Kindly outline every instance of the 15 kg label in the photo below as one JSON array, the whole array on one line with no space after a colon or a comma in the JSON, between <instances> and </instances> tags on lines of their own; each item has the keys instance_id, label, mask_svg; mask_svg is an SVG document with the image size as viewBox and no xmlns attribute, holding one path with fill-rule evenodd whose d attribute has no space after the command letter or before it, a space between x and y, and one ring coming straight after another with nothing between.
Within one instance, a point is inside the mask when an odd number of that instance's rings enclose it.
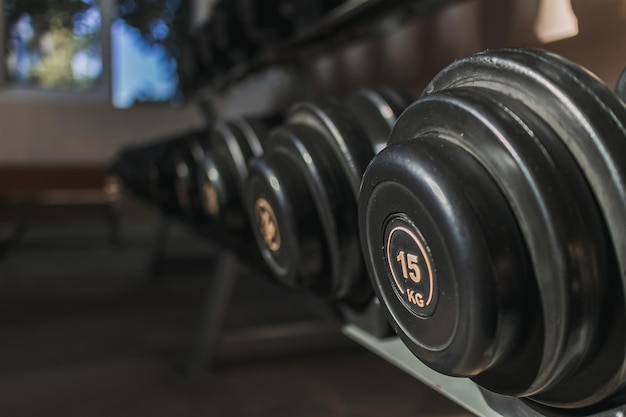
<instances>
[{"instance_id":1,"label":"15 kg label","mask_svg":"<svg viewBox=\"0 0 626 417\"><path fill-rule=\"evenodd\" d=\"M385 254L396 294L407 308L420 317L428 317L433 314L437 303L437 285L434 267L429 250L423 238L415 226L403 217L397 216L388 222L385 232Z\"/></svg>"}]
</instances>

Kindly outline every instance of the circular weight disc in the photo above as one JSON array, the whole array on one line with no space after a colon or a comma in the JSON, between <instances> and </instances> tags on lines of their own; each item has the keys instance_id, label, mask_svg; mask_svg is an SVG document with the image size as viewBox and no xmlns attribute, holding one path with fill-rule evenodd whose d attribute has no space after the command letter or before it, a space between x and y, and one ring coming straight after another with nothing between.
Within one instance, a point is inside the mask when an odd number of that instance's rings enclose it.
<instances>
[{"instance_id":1,"label":"circular weight disc","mask_svg":"<svg viewBox=\"0 0 626 417\"><path fill-rule=\"evenodd\" d=\"M321 227L320 222L316 217L315 208L304 179L295 161L280 154L271 153L262 158L254 159L250 165L250 176L248 182L249 197L247 207L253 231L263 257L278 281L287 286L297 288L307 288L317 284L310 279L311 275L323 274L327 264L325 252L326 246L316 233L311 233L311 228ZM310 262L313 258L317 262Z\"/></svg>"},{"instance_id":2,"label":"circular weight disc","mask_svg":"<svg viewBox=\"0 0 626 417\"><path fill-rule=\"evenodd\" d=\"M203 158L201 166L198 172L198 188L196 191L200 197L201 206L205 216L212 218L216 218L225 214L224 212L231 209L229 203L236 200L236 196L231 195L236 193L236 185L229 170L221 165L223 161L216 160L212 154L209 153Z\"/></svg>"},{"instance_id":3,"label":"circular weight disc","mask_svg":"<svg viewBox=\"0 0 626 417\"><path fill-rule=\"evenodd\" d=\"M483 95L508 112L515 114L532 134L532 138L540 149L547 155L554 169L549 178L558 178L564 189L561 217L570 217L575 227L567 228L568 241L575 242L577 249L569 252L573 262L573 270L571 274L568 321L571 329L567 333L570 341L566 342L562 361L563 366L555 372L566 376L565 381L572 381L572 374L587 365L590 356L596 353L603 327L603 308L606 304L607 290L607 260L605 248L606 230L594 199L587 183L568 150L552 129L540 120L539 116L517 101L496 91L466 87L459 90L468 90L467 94L473 97ZM583 384L592 389L597 389L596 380L577 380L578 392ZM483 383L482 376L477 379L478 383ZM499 378L498 373L491 378Z\"/></svg>"},{"instance_id":4,"label":"circular weight disc","mask_svg":"<svg viewBox=\"0 0 626 417\"><path fill-rule=\"evenodd\" d=\"M375 153L377 153L386 146L392 128L400 114L407 107L408 103L400 93L390 88L383 88L376 89L363 89L356 92L347 99L346 105L355 116L364 129L374 149Z\"/></svg>"},{"instance_id":5,"label":"circular weight disc","mask_svg":"<svg viewBox=\"0 0 626 417\"><path fill-rule=\"evenodd\" d=\"M187 167L187 174L183 168L182 170L185 175L177 177L176 190L184 215L191 221L197 221L205 217L198 191L199 183L198 184L199 177L198 173L201 168L204 151L199 141L198 134L194 132L189 134L181 143L177 153L181 163ZM177 175L179 170L177 169Z\"/></svg>"},{"instance_id":6,"label":"circular weight disc","mask_svg":"<svg viewBox=\"0 0 626 417\"><path fill-rule=\"evenodd\" d=\"M226 161L225 168L229 169L235 181L237 192L241 199L245 201L245 181L248 175L248 161L254 155L245 137L238 127L232 122L220 122L215 127L210 137L210 145L211 152L216 160L222 160Z\"/></svg>"},{"instance_id":7,"label":"circular weight disc","mask_svg":"<svg viewBox=\"0 0 626 417\"><path fill-rule=\"evenodd\" d=\"M202 159L206 153L206 149L204 147L204 142L208 133L205 129L201 131L190 132L185 142L187 145L194 162L199 165Z\"/></svg>"},{"instance_id":8,"label":"circular weight disc","mask_svg":"<svg viewBox=\"0 0 626 417\"><path fill-rule=\"evenodd\" d=\"M295 105L290 111L287 118L288 123L305 125L313 128L319 132L331 149L341 167L344 176L349 182L353 197L357 201L362 176L374 154L374 149L370 144L367 135L354 116L344 107L331 101L318 102L302 102Z\"/></svg>"},{"instance_id":9,"label":"circular weight disc","mask_svg":"<svg viewBox=\"0 0 626 417\"><path fill-rule=\"evenodd\" d=\"M418 357L438 371L452 375L475 376L502 358L503 353L510 353L521 340L528 310L532 311L532 297L526 298L529 294L523 259L518 259L515 254L524 253L523 247L511 243L511 235L521 238L505 199L495 183L475 159L452 143L442 143L436 138L425 137L424 141L391 145L378 156L365 174L359 214L366 258L378 294L384 302L400 336ZM406 285L427 300L431 289L437 292L432 309L423 310L416 295L402 290L404 286L397 284L396 276L409 271L405 253L381 254L379 250L389 251L392 237L387 231L396 218L405 219L404 223L414 236L419 236L418 243L406 245L402 250L417 255L417 264L428 266L420 275L432 277L435 284L425 286L430 291L422 291L405 278ZM538 361L527 363L514 382L528 385L534 376ZM512 273L509 280L498 280L499 273L507 273L508 267ZM388 264L395 264L396 271ZM419 256L427 252L430 256Z\"/></svg>"},{"instance_id":10,"label":"circular weight disc","mask_svg":"<svg viewBox=\"0 0 626 417\"><path fill-rule=\"evenodd\" d=\"M185 157L183 149L177 149L170 157L172 160L174 178L173 179L173 186L177 204L182 214L186 216L191 214L191 199L189 183L191 179L192 169L189 159Z\"/></svg>"},{"instance_id":11,"label":"circular weight disc","mask_svg":"<svg viewBox=\"0 0 626 417\"><path fill-rule=\"evenodd\" d=\"M264 143L266 142L268 133L266 128L263 123L257 120L248 118L238 118L233 121L233 124L237 126L243 135L248 144L248 146L252 154L251 156L258 157L263 154Z\"/></svg>"},{"instance_id":12,"label":"circular weight disc","mask_svg":"<svg viewBox=\"0 0 626 417\"><path fill-rule=\"evenodd\" d=\"M548 52L531 49L504 49L490 51L457 61L442 71L426 88L425 95L444 89L465 86L478 86L496 90L521 101L542 117L566 144L588 181L604 215L618 261L618 269L622 284L621 292L626 293L626 234L622 233L626 219L626 166L620 159L626 152L626 108L618 97L594 76L576 64ZM593 392L586 398L575 401L575 406L581 407L592 404L613 393L623 381L626 370L626 359L621 364L610 381Z\"/></svg>"},{"instance_id":13,"label":"circular weight disc","mask_svg":"<svg viewBox=\"0 0 626 417\"><path fill-rule=\"evenodd\" d=\"M571 346L582 340L588 340L587 354L581 355L579 349L570 349L569 353L565 353L563 363L569 363L570 373L564 369L559 372L568 376L547 391L534 396L535 400L550 398L552 403L561 405L576 404L574 398L589 397L582 392L594 392L602 382L606 381L612 372L606 370L619 368L621 360L618 355L610 355L604 360L611 365L598 364L597 356L609 351L614 353L617 348L612 344L624 337L611 337L610 343L604 343L607 323L617 321L607 316L607 305L618 306L622 304L606 302L609 296L616 297L611 292L620 291L618 279L608 280L608 275L617 278L616 269L610 266L614 263L614 255L611 251L606 226L587 182L571 154L555 132L542 122L538 116L520 102L496 91L488 90L477 91L473 88L473 94L485 93L498 105L511 111L524 122L533 133L539 146L543 148L553 162L563 182L567 182L570 203L565 204L569 214L577 218L579 226L574 230L569 230L571 242L575 242L576 250L570 252L579 266L578 271L573 277L579 277L570 285L573 289L570 305L571 309L570 318L573 323L572 327L582 329L569 335L571 341L565 345ZM599 301L588 303L585 298Z\"/></svg>"},{"instance_id":14,"label":"circular weight disc","mask_svg":"<svg viewBox=\"0 0 626 417\"><path fill-rule=\"evenodd\" d=\"M341 299L352 293L360 278L360 266L362 261L356 226L347 213L356 213L356 207L351 195L349 187L345 182L334 158L328 158L330 149L317 130L304 125L287 125L273 131L268 144L269 152L291 159L303 177L321 223L321 227L315 232L325 236L331 270L317 277L331 282L327 285L322 285L318 292L323 296Z\"/></svg>"},{"instance_id":15,"label":"circular weight disc","mask_svg":"<svg viewBox=\"0 0 626 417\"><path fill-rule=\"evenodd\" d=\"M568 253L570 241L589 241L589 235L581 224L582 219L576 218L568 208L569 192L558 169L529 135L527 126L500 107L478 90L458 89L436 93L423 98L407 110L397 123L392 133L390 143L403 142L438 131L442 139L447 139L462 147L480 161L490 173L510 203L527 242L539 286L546 329L542 366L535 382L517 395L529 395L547 387L561 375L558 366L562 357L570 347L570 337L586 335L589 327L588 322L578 323L572 317L570 277L576 275L580 266L572 261ZM597 298L581 299L582 311L593 313L592 305ZM578 342L575 346L579 355L583 356L590 348L585 338L583 343ZM533 161L532 166L528 167L524 161ZM591 270L590 279L598 275ZM593 255L589 264L595 266Z\"/></svg>"},{"instance_id":16,"label":"circular weight disc","mask_svg":"<svg viewBox=\"0 0 626 417\"><path fill-rule=\"evenodd\" d=\"M626 69L624 69L624 70L621 74L616 84L615 90L615 94L623 101L626 101Z\"/></svg>"}]
</instances>

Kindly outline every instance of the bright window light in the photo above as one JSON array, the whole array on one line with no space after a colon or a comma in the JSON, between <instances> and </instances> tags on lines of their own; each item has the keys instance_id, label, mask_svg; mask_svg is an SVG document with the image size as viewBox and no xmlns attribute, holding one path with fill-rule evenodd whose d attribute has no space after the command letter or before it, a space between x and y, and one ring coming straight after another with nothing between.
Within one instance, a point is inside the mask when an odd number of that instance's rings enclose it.
<instances>
[{"instance_id":1,"label":"bright window light","mask_svg":"<svg viewBox=\"0 0 626 417\"><path fill-rule=\"evenodd\" d=\"M577 36L579 32L578 24L578 20L572 9L571 0L541 0L538 17L535 26L535 32L539 40L544 43L549 43Z\"/></svg>"}]
</instances>

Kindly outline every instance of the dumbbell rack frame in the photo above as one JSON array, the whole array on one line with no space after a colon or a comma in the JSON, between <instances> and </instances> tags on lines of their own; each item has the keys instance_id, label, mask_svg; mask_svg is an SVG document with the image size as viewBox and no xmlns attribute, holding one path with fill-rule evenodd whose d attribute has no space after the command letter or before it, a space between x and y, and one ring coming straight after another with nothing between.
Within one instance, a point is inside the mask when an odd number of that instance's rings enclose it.
<instances>
[{"instance_id":1,"label":"dumbbell rack frame","mask_svg":"<svg viewBox=\"0 0 626 417\"><path fill-rule=\"evenodd\" d=\"M493 393L480 387L469 379L452 377L441 374L429 368L417 359L401 341L398 337L393 337L382 339L373 336L353 325L346 325L341 328L345 335L366 348L451 400L478 416L485 417L515 416L526 417L562 417L573 415L556 411L535 409L529 402L516 398ZM579 411L574 415L580 417L626 417L626 403L610 409L591 411L582 415Z\"/></svg>"},{"instance_id":2,"label":"dumbbell rack frame","mask_svg":"<svg viewBox=\"0 0 626 417\"><path fill-rule=\"evenodd\" d=\"M329 45L335 48L356 40L361 41L395 31L413 19L432 15L452 4L463 0L348 0L315 23L301 29L289 38L265 47L253 57L228 69L223 73L217 74L211 82L200 88L198 93L189 98L199 103L212 93L222 92L251 76L267 68L282 65L289 65L300 60L308 61L312 54L323 54L328 52Z\"/></svg>"},{"instance_id":3,"label":"dumbbell rack frame","mask_svg":"<svg viewBox=\"0 0 626 417\"><path fill-rule=\"evenodd\" d=\"M298 295L306 305L316 310L320 318L294 322L251 325L237 330L225 329L225 322L236 294L237 285L242 283L238 277L241 270L254 271L259 275L268 274L260 258L252 260L246 258L246 254L255 252L249 248L254 242L250 235L245 239L229 238L220 227L198 228L185 219L160 213L160 223L153 244L149 276L154 277L161 261L165 257L170 228L175 224L183 225L190 233L198 234L218 252L217 263L212 271L207 272L212 276L207 282L198 328L186 362L183 366L183 373L193 379L200 378L213 370L224 351L235 352L241 355L262 355L266 353L274 354L278 352L308 351L319 347L342 346L348 343L338 330L339 326L332 318L336 313L314 296L302 293ZM242 246L241 241L248 242L248 246Z\"/></svg>"}]
</instances>

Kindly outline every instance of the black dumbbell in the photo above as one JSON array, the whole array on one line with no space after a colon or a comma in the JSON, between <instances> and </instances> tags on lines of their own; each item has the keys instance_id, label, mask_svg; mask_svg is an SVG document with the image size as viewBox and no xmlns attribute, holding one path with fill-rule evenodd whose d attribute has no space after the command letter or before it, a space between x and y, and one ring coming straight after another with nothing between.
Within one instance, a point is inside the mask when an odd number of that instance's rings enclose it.
<instances>
[{"instance_id":1,"label":"black dumbbell","mask_svg":"<svg viewBox=\"0 0 626 417\"><path fill-rule=\"evenodd\" d=\"M190 132L179 138L175 145L170 151L167 156L170 166L173 189L177 205L177 209L176 213L186 221L193 224L202 224L206 221L198 193L198 180L202 162L208 148L207 139L209 134L207 129L204 129L196 131Z\"/></svg>"},{"instance_id":2,"label":"black dumbbell","mask_svg":"<svg viewBox=\"0 0 626 417\"><path fill-rule=\"evenodd\" d=\"M248 163L251 158L262 155L267 134L268 127L278 123L279 118L275 117L261 118L246 117L217 123L210 133L208 139L207 150L200 163L200 167L196 175L196 191L197 199L204 217L214 222L221 222L226 229L235 230L242 230L247 223L247 217L242 203L245 199L244 185L248 175Z\"/></svg>"},{"instance_id":3,"label":"black dumbbell","mask_svg":"<svg viewBox=\"0 0 626 417\"><path fill-rule=\"evenodd\" d=\"M551 53L531 49L493 50L457 61L437 75L420 99L404 112L393 129L388 147L375 158L364 176L359 204L359 220L364 254L376 292L388 311L388 316L401 339L416 356L433 369L449 375L469 377L491 391L523 397L548 406L575 408L590 406L616 393L624 383L626 343L624 297L626 266L626 164L622 158L626 150L626 108L608 88L580 67Z\"/></svg>"},{"instance_id":4,"label":"black dumbbell","mask_svg":"<svg viewBox=\"0 0 626 417\"><path fill-rule=\"evenodd\" d=\"M251 162L248 184L248 206L257 242L266 261L277 280L288 286L310 290L327 299L353 306L363 306L372 300L371 286L364 274L360 250L356 217L356 204L361 176L374 154L374 143L381 140L380 131L366 132L359 120L384 117L376 109L394 109L394 115L399 115L400 95L393 95L390 89L357 94L347 103L361 103L369 97L376 97L377 101L372 101L367 105L354 106L351 112L348 107L333 101L297 103L290 111L285 123L271 133L264 156Z\"/></svg>"},{"instance_id":5,"label":"black dumbbell","mask_svg":"<svg viewBox=\"0 0 626 417\"><path fill-rule=\"evenodd\" d=\"M154 158L152 163L147 168L147 176L150 187L151 201L165 214L170 217L191 219L193 209L191 200L186 188L186 183L194 170L193 151L201 152L196 141L197 136L202 136L204 131L188 131L163 142L158 153Z\"/></svg>"},{"instance_id":6,"label":"black dumbbell","mask_svg":"<svg viewBox=\"0 0 626 417\"><path fill-rule=\"evenodd\" d=\"M129 190L141 198L153 204L157 203L163 199L166 192L160 188L163 183L162 179L163 173L161 168L167 160L167 156L175 146L180 139L179 137L161 139L153 141L149 144L135 146L124 149L117 157L113 165L113 170L122 180Z\"/></svg>"},{"instance_id":7,"label":"black dumbbell","mask_svg":"<svg viewBox=\"0 0 626 417\"><path fill-rule=\"evenodd\" d=\"M621 74L616 84L615 90L615 94L623 101L626 102L626 69L624 69Z\"/></svg>"},{"instance_id":8,"label":"black dumbbell","mask_svg":"<svg viewBox=\"0 0 626 417\"><path fill-rule=\"evenodd\" d=\"M355 116L369 139L375 154L384 148L387 144L391 130L400 114L404 111L411 100L406 93L398 89L392 88L384 86L373 88L367 88L359 90L352 94L345 100L345 104L348 108Z\"/></svg>"}]
</instances>

